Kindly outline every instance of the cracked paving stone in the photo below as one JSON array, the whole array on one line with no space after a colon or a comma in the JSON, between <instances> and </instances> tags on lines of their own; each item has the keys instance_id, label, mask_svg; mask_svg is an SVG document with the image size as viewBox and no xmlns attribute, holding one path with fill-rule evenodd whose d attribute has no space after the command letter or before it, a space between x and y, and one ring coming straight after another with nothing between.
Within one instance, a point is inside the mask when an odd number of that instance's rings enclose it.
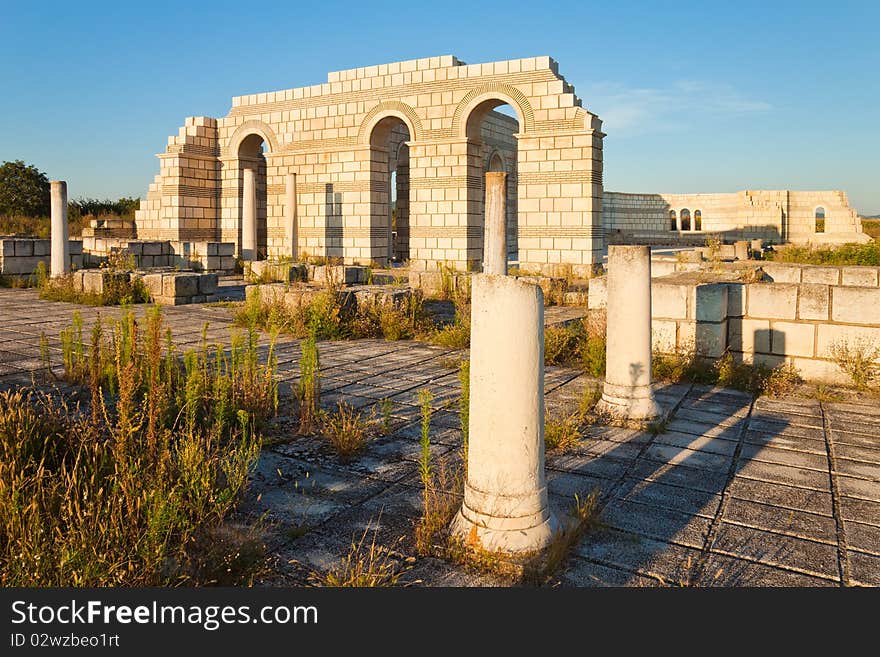
<instances>
[{"instance_id":1,"label":"cracked paving stone","mask_svg":"<svg viewBox=\"0 0 880 657\"><path fill-rule=\"evenodd\" d=\"M834 581L747 560L719 554L710 554L706 561L701 564L700 571L694 582L695 585L704 586L744 587L828 587L839 586Z\"/></svg>"},{"instance_id":2,"label":"cracked paving stone","mask_svg":"<svg viewBox=\"0 0 880 657\"><path fill-rule=\"evenodd\" d=\"M660 585L656 579L635 574L619 569L590 562L575 556L570 561L565 570L553 585L564 587L655 587Z\"/></svg>"},{"instance_id":3,"label":"cracked paving stone","mask_svg":"<svg viewBox=\"0 0 880 657\"><path fill-rule=\"evenodd\" d=\"M711 520L707 518L681 513L665 508L616 499L610 502L603 511L600 518L601 522L611 527L657 540L676 543L697 549L703 549Z\"/></svg>"},{"instance_id":4,"label":"cracked paving stone","mask_svg":"<svg viewBox=\"0 0 880 657\"><path fill-rule=\"evenodd\" d=\"M662 444L655 443L645 451L644 458L674 465L681 465L713 471L728 471L732 461L730 457Z\"/></svg>"},{"instance_id":5,"label":"cracked paving stone","mask_svg":"<svg viewBox=\"0 0 880 657\"><path fill-rule=\"evenodd\" d=\"M574 550L576 555L588 561L660 578L668 582L685 582L690 580L693 568L702 553L698 550L608 528L602 528L588 533Z\"/></svg>"},{"instance_id":6,"label":"cracked paving stone","mask_svg":"<svg viewBox=\"0 0 880 657\"><path fill-rule=\"evenodd\" d=\"M858 522L845 520L844 523L848 548L870 553L880 557L880 526Z\"/></svg>"},{"instance_id":7,"label":"cracked paving stone","mask_svg":"<svg viewBox=\"0 0 880 657\"><path fill-rule=\"evenodd\" d=\"M844 520L850 520L880 526L880 502L866 500L844 496L841 496L839 502L841 511L841 515Z\"/></svg>"},{"instance_id":8,"label":"cracked paving stone","mask_svg":"<svg viewBox=\"0 0 880 657\"><path fill-rule=\"evenodd\" d=\"M651 481L656 481L666 484L686 487L711 493L718 493L722 491L727 479L727 473L691 468L684 465L673 466L652 461L638 460L629 474L635 477Z\"/></svg>"},{"instance_id":9,"label":"cracked paving stone","mask_svg":"<svg viewBox=\"0 0 880 657\"><path fill-rule=\"evenodd\" d=\"M848 554L850 566L850 577L852 582L858 585L869 586L880 586L880 557L853 551Z\"/></svg>"},{"instance_id":10,"label":"cracked paving stone","mask_svg":"<svg viewBox=\"0 0 880 657\"><path fill-rule=\"evenodd\" d=\"M695 436L691 434L686 434L673 431L670 431L657 435L654 441L655 444L667 445L731 457L735 452L738 443L731 440L726 440L703 436Z\"/></svg>"},{"instance_id":11,"label":"cracked paving stone","mask_svg":"<svg viewBox=\"0 0 880 657\"><path fill-rule=\"evenodd\" d=\"M737 464L736 477L796 485L819 490L828 490L830 485L828 473L788 466L741 459Z\"/></svg>"},{"instance_id":12,"label":"cracked paving stone","mask_svg":"<svg viewBox=\"0 0 880 657\"><path fill-rule=\"evenodd\" d=\"M804 512L732 497L725 509L723 520L729 522L769 531L774 531L823 542L833 545L837 545L837 525L832 517Z\"/></svg>"},{"instance_id":13,"label":"cracked paving stone","mask_svg":"<svg viewBox=\"0 0 880 657\"><path fill-rule=\"evenodd\" d=\"M817 454L788 449L781 449L773 447L750 444L745 444L741 452L741 459L756 461L827 472L830 467L825 453Z\"/></svg>"},{"instance_id":14,"label":"cracked paving stone","mask_svg":"<svg viewBox=\"0 0 880 657\"><path fill-rule=\"evenodd\" d=\"M789 509L808 511L814 513L828 516L832 516L832 502L830 490L822 491L776 483L735 477L727 491L736 498L764 503Z\"/></svg>"},{"instance_id":15,"label":"cracked paving stone","mask_svg":"<svg viewBox=\"0 0 880 657\"><path fill-rule=\"evenodd\" d=\"M721 500L720 495L677 486L673 486L660 483L628 478L624 480L615 492L616 496L625 500L665 508L685 514L703 516L710 519L714 518Z\"/></svg>"},{"instance_id":16,"label":"cracked paving stone","mask_svg":"<svg viewBox=\"0 0 880 657\"><path fill-rule=\"evenodd\" d=\"M761 562L839 581L838 553L836 545L830 545L722 522L711 549L712 552L747 558Z\"/></svg>"},{"instance_id":17,"label":"cracked paving stone","mask_svg":"<svg viewBox=\"0 0 880 657\"><path fill-rule=\"evenodd\" d=\"M842 495L853 497L857 497L873 501L880 501L880 483L839 474L837 480L840 491Z\"/></svg>"}]
</instances>

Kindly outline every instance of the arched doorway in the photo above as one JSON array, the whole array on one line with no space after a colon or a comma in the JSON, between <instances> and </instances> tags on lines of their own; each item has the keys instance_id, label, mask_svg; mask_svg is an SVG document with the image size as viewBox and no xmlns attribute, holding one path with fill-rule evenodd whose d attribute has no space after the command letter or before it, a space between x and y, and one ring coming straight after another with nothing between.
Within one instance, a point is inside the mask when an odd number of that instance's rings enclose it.
<instances>
[{"instance_id":1,"label":"arched doorway","mask_svg":"<svg viewBox=\"0 0 880 657\"><path fill-rule=\"evenodd\" d=\"M814 209L814 233L824 233L826 225L826 212L824 207L820 206Z\"/></svg>"},{"instance_id":2,"label":"arched doorway","mask_svg":"<svg viewBox=\"0 0 880 657\"><path fill-rule=\"evenodd\" d=\"M468 209L467 232L467 260L471 269L482 268L484 255L485 205L485 174L490 171L507 173L505 191L507 254L509 263L519 261L518 218L518 154L517 137L521 124L518 113L506 100L499 98L489 98L475 105L467 117L465 130L468 141Z\"/></svg>"},{"instance_id":3,"label":"arched doorway","mask_svg":"<svg viewBox=\"0 0 880 657\"><path fill-rule=\"evenodd\" d=\"M385 265L394 260L402 261L409 258L409 151L407 143L411 138L410 128L404 120L394 114L381 119L374 125L370 134L370 223L368 240L358 249L363 259Z\"/></svg>"},{"instance_id":4,"label":"arched doorway","mask_svg":"<svg viewBox=\"0 0 880 657\"><path fill-rule=\"evenodd\" d=\"M267 201L267 180L265 150L266 146L262 135L251 133L239 143L237 154L238 158L240 210L238 229L239 255L245 260L265 260L268 252ZM252 229L253 237L249 238Z\"/></svg>"},{"instance_id":5,"label":"arched doorway","mask_svg":"<svg viewBox=\"0 0 880 657\"><path fill-rule=\"evenodd\" d=\"M691 231L691 217L690 212L688 208L683 208L680 212L680 231Z\"/></svg>"}]
</instances>

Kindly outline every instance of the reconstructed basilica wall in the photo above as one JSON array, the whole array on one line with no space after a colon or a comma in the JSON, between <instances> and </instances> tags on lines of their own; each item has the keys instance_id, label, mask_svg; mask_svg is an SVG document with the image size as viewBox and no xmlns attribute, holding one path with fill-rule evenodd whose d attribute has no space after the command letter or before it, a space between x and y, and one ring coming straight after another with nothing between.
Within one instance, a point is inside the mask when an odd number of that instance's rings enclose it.
<instances>
[{"instance_id":1,"label":"reconstructed basilica wall","mask_svg":"<svg viewBox=\"0 0 880 657\"><path fill-rule=\"evenodd\" d=\"M392 256L407 258L415 269L434 269L445 263L460 269L478 269L482 260L484 172L501 169L508 173L508 251L529 269L546 270L565 262L584 272L601 259L604 237L602 225L602 121L584 108L552 59L543 57L471 65L443 56L330 73L325 84L233 98L231 112L224 118L190 117L160 155L160 171L135 217L139 239L242 242L244 169L253 169L256 191L257 257L303 255L340 257L349 262L386 262ZM287 203L287 174L296 174L295 205ZM395 240L392 235L392 179L396 191ZM493 110L504 103L511 107L516 119Z\"/></svg>"},{"instance_id":2,"label":"reconstructed basilica wall","mask_svg":"<svg viewBox=\"0 0 880 657\"><path fill-rule=\"evenodd\" d=\"M601 260L607 243L703 244L709 235L726 240L761 238L771 242L839 242L868 240L844 192L753 191L719 194L634 194L603 191L601 120L586 110L549 56L467 66L451 55L332 72L324 84L232 98L231 112L223 118L190 117L159 156L160 170L135 216L139 239L231 243L247 259L312 256L338 258L350 263L408 261L413 269L436 269L443 264L461 270L479 270L483 257L485 174L489 171L506 171L507 237L508 257L524 269L553 273L559 265L571 265L575 273L586 273ZM508 104L512 116L495 110Z\"/></svg>"}]
</instances>

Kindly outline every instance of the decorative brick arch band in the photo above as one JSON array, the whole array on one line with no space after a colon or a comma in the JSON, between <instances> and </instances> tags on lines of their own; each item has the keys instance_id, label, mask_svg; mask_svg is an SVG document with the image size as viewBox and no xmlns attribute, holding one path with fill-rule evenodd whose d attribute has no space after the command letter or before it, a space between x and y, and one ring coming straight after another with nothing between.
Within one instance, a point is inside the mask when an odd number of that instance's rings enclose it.
<instances>
[{"instance_id":1,"label":"decorative brick arch band","mask_svg":"<svg viewBox=\"0 0 880 657\"><path fill-rule=\"evenodd\" d=\"M277 137L271 127L262 121L254 120L250 120L239 125L230 137L226 147L222 153L226 156L236 156L241 143L250 135L256 134L263 138L269 152L274 153L278 152L279 148Z\"/></svg>"},{"instance_id":2,"label":"decorative brick arch band","mask_svg":"<svg viewBox=\"0 0 880 657\"><path fill-rule=\"evenodd\" d=\"M516 87L505 83L489 82L467 93L457 106L454 114L452 124L453 134L459 137L466 137L468 119L473 110L482 103L488 100L498 100L509 104L516 110L520 124L520 133L526 133L534 131L535 122L533 109L526 95Z\"/></svg>"},{"instance_id":3,"label":"decorative brick arch band","mask_svg":"<svg viewBox=\"0 0 880 657\"><path fill-rule=\"evenodd\" d=\"M361 124L357 140L359 144L369 145L373 130L380 121L389 117L397 117L406 124L410 134L410 140L419 141L422 137L422 125L421 120L413 108L405 103L397 100L386 100L379 103L368 112Z\"/></svg>"}]
</instances>

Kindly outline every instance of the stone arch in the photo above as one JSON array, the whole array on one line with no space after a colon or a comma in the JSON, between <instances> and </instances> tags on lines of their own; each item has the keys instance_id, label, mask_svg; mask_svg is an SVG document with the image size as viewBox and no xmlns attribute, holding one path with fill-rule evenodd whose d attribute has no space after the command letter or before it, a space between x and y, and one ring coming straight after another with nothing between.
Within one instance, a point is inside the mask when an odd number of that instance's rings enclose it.
<instances>
[{"instance_id":1,"label":"stone arch","mask_svg":"<svg viewBox=\"0 0 880 657\"><path fill-rule=\"evenodd\" d=\"M487 156L484 166L486 171L499 171L508 172L508 164L502 153L497 148L490 151Z\"/></svg>"},{"instance_id":2,"label":"stone arch","mask_svg":"<svg viewBox=\"0 0 880 657\"><path fill-rule=\"evenodd\" d=\"M377 124L384 119L390 117L396 117L406 124L412 141L419 141L422 136L422 127L421 120L412 107L398 100L387 100L379 103L368 112L361 124L358 136L358 144L369 145L373 131Z\"/></svg>"},{"instance_id":3,"label":"stone arch","mask_svg":"<svg viewBox=\"0 0 880 657\"><path fill-rule=\"evenodd\" d=\"M822 233L826 232L827 210L824 205L818 205L814 207L813 214L813 225L814 233Z\"/></svg>"},{"instance_id":4,"label":"stone arch","mask_svg":"<svg viewBox=\"0 0 880 657\"><path fill-rule=\"evenodd\" d=\"M528 99L524 93L514 86L502 83L492 82L484 85L467 93L457 106L453 118L453 134L457 137L467 137L468 120L471 114L478 106L487 101L496 100L511 105L517 113L519 122L519 129L522 134L534 131L534 112Z\"/></svg>"},{"instance_id":5,"label":"stone arch","mask_svg":"<svg viewBox=\"0 0 880 657\"><path fill-rule=\"evenodd\" d=\"M242 142L250 136L254 134L259 135L267 146L268 152L273 153L277 152L279 148L277 137L275 133L269 125L259 120L250 120L239 125L230 137L224 150L224 155L233 157L238 155L238 151Z\"/></svg>"},{"instance_id":6,"label":"stone arch","mask_svg":"<svg viewBox=\"0 0 880 657\"><path fill-rule=\"evenodd\" d=\"M681 231L692 231L691 214L689 208L681 208L679 212L679 225Z\"/></svg>"}]
</instances>

